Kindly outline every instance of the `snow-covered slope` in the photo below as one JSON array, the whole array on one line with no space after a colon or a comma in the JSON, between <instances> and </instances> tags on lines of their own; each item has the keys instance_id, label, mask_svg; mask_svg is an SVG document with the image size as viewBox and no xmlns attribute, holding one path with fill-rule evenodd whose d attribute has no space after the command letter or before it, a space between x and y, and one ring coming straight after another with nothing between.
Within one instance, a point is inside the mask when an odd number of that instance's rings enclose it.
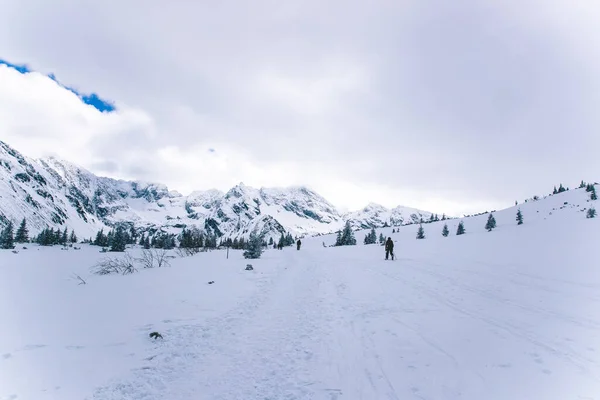
<instances>
[{"instance_id":1,"label":"snow-covered slope","mask_svg":"<svg viewBox=\"0 0 600 400\"><path fill-rule=\"evenodd\" d=\"M600 399L600 271L594 252L600 241L600 218L587 219L584 210L595 204L583 190L574 190L520 206L525 224L515 224L516 207L494 213L498 227L489 233L484 228L487 215L465 218L466 235L455 236L456 220L424 224L426 239L415 240L416 225L379 229L395 239L398 259L385 262L379 245L323 247L332 237L305 238L301 249L267 250L259 260L253 260L254 271L246 271L241 251L214 251L171 260L172 267L146 270L127 276L95 276L88 269L102 257L123 257L118 254L104 255L90 245L77 252L31 245L17 254L0 249L0 399L70 400L163 399L193 400L224 399L368 399L531 400ZM450 237L441 236L442 224L449 223ZM71 274L77 273L88 283L80 286ZM164 337L155 341L148 337L155 330ZM139 256L139 248L128 252Z\"/></svg>"},{"instance_id":2,"label":"snow-covered slope","mask_svg":"<svg viewBox=\"0 0 600 400\"><path fill-rule=\"evenodd\" d=\"M342 214L324 198L306 187L274 188L254 189L241 183L224 193L217 190L197 191L187 196L171 191L164 185L137 181L131 182L100 177L72 163L54 158L35 160L27 157L0 141L0 226L10 220L16 225L25 217L29 221L30 230L35 234L47 226L74 229L79 237L92 237L100 228L113 226L118 223L132 224L138 231L155 232L159 230L176 233L186 226L195 226L203 230L225 237L248 237L251 231L256 230L276 239L285 231L298 236L330 233L339 230L348 218L355 227L394 225L430 213L399 207L393 210L381 209L381 213L373 213L370 208L349 214Z\"/></svg>"}]
</instances>

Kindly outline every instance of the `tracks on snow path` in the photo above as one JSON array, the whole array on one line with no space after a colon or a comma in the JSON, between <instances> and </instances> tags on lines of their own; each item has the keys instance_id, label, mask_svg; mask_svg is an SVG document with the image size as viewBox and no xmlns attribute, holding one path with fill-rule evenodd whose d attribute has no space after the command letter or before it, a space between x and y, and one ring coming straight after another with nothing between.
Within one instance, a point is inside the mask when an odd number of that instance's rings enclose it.
<instances>
[{"instance_id":1,"label":"tracks on snow path","mask_svg":"<svg viewBox=\"0 0 600 400\"><path fill-rule=\"evenodd\" d=\"M148 365L134 371L129 379L117 382L97 390L92 399L101 400L132 399L141 400L176 399L180 400L287 399L331 399L336 397L335 393L311 379L312 364L316 362L315 350L326 324L327 310L326 303L328 296L321 296L319 291L327 291L327 279L314 279L322 275L316 271L317 266L304 260L300 267L295 256L288 256L275 275L261 284L255 294L231 311L219 317L207 320L203 323L177 327L165 333L168 340L157 346L155 354L148 358Z\"/></svg>"}]
</instances>

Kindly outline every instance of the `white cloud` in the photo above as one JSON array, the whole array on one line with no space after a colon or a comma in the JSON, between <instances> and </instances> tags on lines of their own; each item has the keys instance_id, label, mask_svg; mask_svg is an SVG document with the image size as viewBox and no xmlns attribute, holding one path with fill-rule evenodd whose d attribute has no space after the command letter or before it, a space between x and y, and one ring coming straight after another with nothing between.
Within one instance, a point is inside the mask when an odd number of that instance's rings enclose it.
<instances>
[{"instance_id":1,"label":"white cloud","mask_svg":"<svg viewBox=\"0 0 600 400\"><path fill-rule=\"evenodd\" d=\"M67 85L116 100L119 112L104 115L80 103L77 98L36 74L24 76L0 68L0 137L27 154L56 153L101 174L163 182L182 192L213 187L223 190L240 181L253 186L309 185L337 205L354 209L373 201L388 206L405 205L458 215L506 206L535 194L545 194L560 181L571 186L582 180L597 179L600 118L595 109L600 100L600 52L594 39L600 36L600 8L595 1L527 0L518 3L446 2L330 1L254 2L224 1L210 5L200 2L174 2L168 9L159 1L126 0L111 8L97 2L23 0L6 4L0 17L0 57L55 75Z\"/></svg>"}]
</instances>

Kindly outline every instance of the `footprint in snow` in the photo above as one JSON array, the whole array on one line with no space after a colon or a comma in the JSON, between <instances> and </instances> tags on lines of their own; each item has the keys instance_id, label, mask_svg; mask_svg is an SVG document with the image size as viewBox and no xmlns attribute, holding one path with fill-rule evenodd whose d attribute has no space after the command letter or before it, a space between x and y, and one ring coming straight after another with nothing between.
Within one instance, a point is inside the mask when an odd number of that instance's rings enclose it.
<instances>
[{"instance_id":1,"label":"footprint in snow","mask_svg":"<svg viewBox=\"0 0 600 400\"><path fill-rule=\"evenodd\" d=\"M43 344L39 344L37 345L27 345L22 349L20 350L25 351L26 351L38 349L43 348L48 346Z\"/></svg>"}]
</instances>

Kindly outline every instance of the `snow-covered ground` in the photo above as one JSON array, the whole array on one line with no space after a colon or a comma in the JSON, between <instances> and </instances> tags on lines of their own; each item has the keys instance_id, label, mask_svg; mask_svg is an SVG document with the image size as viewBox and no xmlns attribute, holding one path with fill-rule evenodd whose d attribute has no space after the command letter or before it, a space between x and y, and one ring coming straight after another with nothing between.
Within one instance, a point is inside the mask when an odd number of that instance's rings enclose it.
<instances>
[{"instance_id":1,"label":"snow-covered ground","mask_svg":"<svg viewBox=\"0 0 600 400\"><path fill-rule=\"evenodd\" d=\"M600 399L600 272L597 251L600 240L600 218L586 219L583 209L590 206L585 191L572 191L520 206L526 223L518 227L514 219L516 208L495 213L498 226L492 233L484 230L486 215L464 219L467 235L455 236L457 220L448 221L450 237L441 237L442 222L424 225L427 239L415 240L417 225L400 228L400 233L391 234L392 228L378 231L395 239L397 260L385 262L381 245L362 245L363 232L357 234L358 246L332 248L333 235L305 239L301 249L267 250L260 260L244 260L240 251L216 251L171 260L172 267L142 271L128 276L92 276L88 268L105 255L86 245L79 251L31 246L17 254L0 250L0 399L85 399L108 400L298 399L561 400ZM88 282L83 286L70 277L75 272ZM155 341L147 336L154 330L165 337ZM244 271L247 262L253 263L254 271Z\"/></svg>"}]
</instances>

